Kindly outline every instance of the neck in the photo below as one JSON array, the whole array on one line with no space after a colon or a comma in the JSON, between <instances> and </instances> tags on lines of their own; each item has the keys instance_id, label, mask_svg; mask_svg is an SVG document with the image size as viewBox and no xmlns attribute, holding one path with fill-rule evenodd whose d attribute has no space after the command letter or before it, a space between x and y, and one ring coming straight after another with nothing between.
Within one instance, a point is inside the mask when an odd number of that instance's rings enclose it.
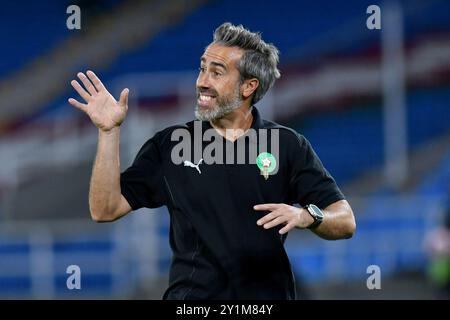
<instances>
[{"instance_id":1,"label":"neck","mask_svg":"<svg viewBox=\"0 0 450 320\"><path fill-rule=\"evenodd\" d=\"M211 126L221 135L227 139L233 141L237 139L244 134L251 127L253 119L252 111L252 107L250 107L246 104L243 104L242 106L225 116L221 118L210 121Z\"/></svg>"}]
</instances>

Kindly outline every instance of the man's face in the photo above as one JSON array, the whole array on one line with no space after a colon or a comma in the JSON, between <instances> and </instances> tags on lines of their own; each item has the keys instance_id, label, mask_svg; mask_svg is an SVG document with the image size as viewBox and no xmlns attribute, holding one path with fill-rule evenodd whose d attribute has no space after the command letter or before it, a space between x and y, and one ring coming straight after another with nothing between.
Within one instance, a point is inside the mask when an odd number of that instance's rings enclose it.
<instances>
[{"instance_id":1,"label":"man's face","mask_svg":"<svg viewBox=\"0 0 450 320\"><path fill-rule=\"evenodd\" d=\"M241 106L243 100L240 91L240 75L237 66L239 61L244 51L236 47L228 47L217 44L211 44L205 51L201 58L200 71L196 82L197 92L197 104L195 112L196 117L200 120L209 121L221 118Z\"/></svg>"}]
</instances>

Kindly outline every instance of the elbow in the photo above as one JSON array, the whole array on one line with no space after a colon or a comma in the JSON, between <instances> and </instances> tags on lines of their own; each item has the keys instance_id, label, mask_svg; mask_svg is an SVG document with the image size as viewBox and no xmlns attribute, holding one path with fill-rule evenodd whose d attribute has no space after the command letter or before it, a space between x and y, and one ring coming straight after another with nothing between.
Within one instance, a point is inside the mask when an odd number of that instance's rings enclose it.
<instances>
[{"instance_id":1,"label":"elbow","mask_svg":"<svg viewBox=\"0 0 450 320\"><path fill-rule=\"evenodd\" d=\"M356 223L353 221L354 222L350 223L349 224L346 228L343 238L345 239L349 239L352 238L356 230Z\"/></svg>"},{"instance_id":2,"label":"elbow","mask_svg":"<svg viewBox=\"0 0 450 320\"><path fill-rule=\"evenodd\" d=\"M343 220L341 239L348 239L352 238L356 231L356 223L354 214L352 208L348 205L346 212L345 217Z\"/></svg>"},{"instance_id":3,"label":"elbow","mask_svg":"<svg viewBox=\"0 0 450 320\"><path fill-rule=\"evenodd\" d=\"M100 216L92 215L91 213L91 218L94 222L99 223L111 222L115 220L114 219L108 218L102 217L104 216Z\"/></svg>"},{"instance_id":4,"label":"elbow","mask_svg":"<svg viewBox=\"0 0 450 320\"><path fill-rule=\"evenodd\" d=\"M91 219L95 222L100 223L111 222L115 220L116 220L113 214L109 214L108 215L107 210L103 210L95 209L91 207L90 209Z\"/></svg>"},{"instance_id":5,"label":"elbow","mask_svg":"<svg viewBox=\"0 0 450 320\"><path fill-rule=\"evenodd\" d=\"M110 222L115 220L111 218L101 214L95 213L91 211L91 218L94 222L101 223Z\"/></svg>"},{"instance_id":6,"label":"elbow","mask_svg":"<svg viewBox=\"0 0 450 320\"><path fill-rule=\"evenodd\" d=\"M355 233L356 229L356 223L353 215L352 213L351 218L347 219L349 220L345 225L343 232L343 239L348 239L352 238Z\"/></svg>"}]
</instances>

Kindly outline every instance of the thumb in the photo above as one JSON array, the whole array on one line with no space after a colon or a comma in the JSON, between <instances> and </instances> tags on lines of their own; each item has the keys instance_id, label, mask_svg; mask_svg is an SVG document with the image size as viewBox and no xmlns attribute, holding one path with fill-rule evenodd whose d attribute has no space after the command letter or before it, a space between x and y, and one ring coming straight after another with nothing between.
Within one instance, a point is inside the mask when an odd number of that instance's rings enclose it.
<instances>
[{"instance_id":1,"label":"thumb","mask_svg":"<svg viewBox=\"0 0 450 320\"><path fill-rule=\"evenodd\" d=\"M121 92L120 96L119 101L120 106L125 107L128 105L128 100L129 90L130 89L126 88Z\"/></svg>"}]
</instances>

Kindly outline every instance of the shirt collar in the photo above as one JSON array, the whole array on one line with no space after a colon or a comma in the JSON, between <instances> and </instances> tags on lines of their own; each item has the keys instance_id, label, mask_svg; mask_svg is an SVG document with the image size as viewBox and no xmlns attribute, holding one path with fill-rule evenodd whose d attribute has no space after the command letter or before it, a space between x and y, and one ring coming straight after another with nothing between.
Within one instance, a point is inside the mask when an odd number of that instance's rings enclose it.
<instances>
[{"instance_id":1,"label":"shirt collar","mask_svg":"<svg viewBox=\"0 0 450 320\"><path fill-rule=\"evenodd\" d=\"M251 128L255 129L255 130L259 129L263 127L263 122L262 120L259 112L255 106L252 106L252 110L253 120Z\"/></svg>"}]
</instances>

